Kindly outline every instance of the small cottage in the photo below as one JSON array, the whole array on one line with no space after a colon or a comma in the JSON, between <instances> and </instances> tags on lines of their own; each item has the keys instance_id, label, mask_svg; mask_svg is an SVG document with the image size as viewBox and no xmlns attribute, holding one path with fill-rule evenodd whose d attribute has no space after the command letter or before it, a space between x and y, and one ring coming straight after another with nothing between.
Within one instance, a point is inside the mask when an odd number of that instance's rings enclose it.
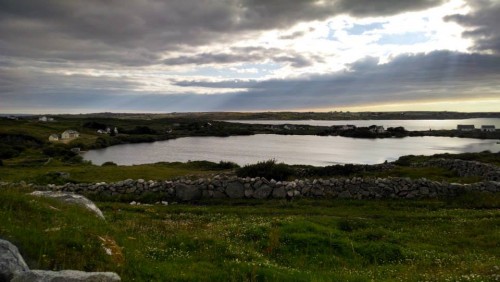
<instances>
[{"instance_id":1,"label":"small cottage","mask_svg":"<svg viewBox=\"0 0 500 282\"><path fill-rule=\"evenodd\" d=\"M458 131L462 131L466 132L468 131L472 131L476 128L475 127L474 125L457 125L457 129Z\"/></svg>"},{"instance_id":2,"label":"small cottage","mask_svg":"<svg viewBox=\"0 0 500 282\"><path fill-rule=\"evenodd\" d=\"M51 134L49 137L49 141L58 141L60 140L60 136L57 134Z\"/></svg>"},{"instance_id":3,"label":"small cottage","mask_svg":"<svg viewBox=\"0 0 500 282\"><path fill-rule=\"evenodd\" d=\"M61 139L72 139L77 138L79 137L79 133L77 131L71 130L68 130L64 131L61 135Z\"/></svg>"},{"instance_id":4,"label":"small cottage","mask_svg":"<svg viewBox=\"0 0 500 282\"><path fill-rule=\"evenodd\" d=\"M40 116L38 120L42 122L50 122L54 121L54 118L43 116L41 118Z\"/></svg>"},{"instance_id":5,"label":"small cottage","mask_svg":"<svg viewBox=\"0 0 500 282\"><path fill-rule=\"evenodd\" d=\"M495 126L493 125L482 125L481 127L481 131L484 132L495 132L496 130Z\"/></svg>"}]
</instances>

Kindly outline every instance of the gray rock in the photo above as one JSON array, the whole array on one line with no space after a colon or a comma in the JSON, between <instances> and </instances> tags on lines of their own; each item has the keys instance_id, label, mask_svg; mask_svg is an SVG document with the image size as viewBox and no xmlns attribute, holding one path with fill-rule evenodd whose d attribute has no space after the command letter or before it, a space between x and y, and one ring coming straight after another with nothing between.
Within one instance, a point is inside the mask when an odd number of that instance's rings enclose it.
<instances>
[{"instance_id":1,"label":"gray rock","mask_svg":"<svg viewBox=\"0 0 500 282\"><path fill-rule=\"evenodd\" d=\"M100 209L91 201L84 196L68 192L41 191L35 191L30 194L36 196L42 197L53 198L66 203L82 206L96 214L99 218L105 219Z\"/></svg>"},{"instance_id":2,"label":"gray rock","mask_svg":"<svg viewBox=\"0 0 500 282\"><path fill-rule=\"evenodd\" d=\"M341 192L338 196L340 198L352 198L352 196L349 191L345 190Z\"/></svg>"},{"instance_id":3,"label":"gray rock","mask_svg":"<svg viewBox=\"0 0 500 282\"><path fill-rule=\"evenodd\" d=\"M226 193L229 197L229 198L238 199L243 198L245 195L245 189L244 185L239 182L235 181L236 182L230 182L227 184Z\"/></svg>"},{"instance_id":4,"label":"gray rock","mask_svg":"<svg viewBox=\"0 0 500 282\"><path fill-rule=\"evenodd\" d=\"M178 184L176 187L176 196L179 200L184 201L190 201L197 200L201 198L202 194L201 190L196 186L192 185Z\"/></svg>"},{"instance_id":5,"label":"gray rock","mask_svg":"<svg viewBox=\"0 0 500 282\"><path fill-rule=\"evenodd\" d=\"M110 282L121 281L120 277L116 273L110 272L87 272L71 270L55 271L33 270L28 271L15 274L15 275L11 282L79 282Z\"/></svg>"},{"instance_id":6,"label":"gray rock","mask_svg":"<svg viewBox=\"0 0 500 282\"><path fill-rule=\"evenodd\" d=\"M254 190L250 188L246 189L245 190L245 197L247 198L251 198L253 196Z\"/></svg>"},{"instance_id":7,"label":"gray rock","mask_svg":"<svg viewBox=\"0 0 500 282\"><path fill-rule=\"evenodd\" d=\"M13 277L15 273L27 271L30 270L19 252L17 247L8 241L0 239L0 281L10 281Z\"/></svg>"},{"instance_id":8,"label":"gray rock","mask_svg":"<svg viewBox=\"0 0 500 282\"><path fill-rule=\"evenodd\" d=\"M272 197L275 198L285 198L287 194L285 188L283 187L277 187L276 189L275 187L272 193Z\"/></svg>"},{"instance_id":9,"label":"gray rock","mask_svg":"<svg viewBox=\"0 0 500 282\"><path fill-rule=\"evenodd\" d=\"M269 197L273 189L269 186L265 184L261 186L259 187L261 188L256 189L253 194L253 197L257 199L264 199Z\"/></svg>"}]
</instances>

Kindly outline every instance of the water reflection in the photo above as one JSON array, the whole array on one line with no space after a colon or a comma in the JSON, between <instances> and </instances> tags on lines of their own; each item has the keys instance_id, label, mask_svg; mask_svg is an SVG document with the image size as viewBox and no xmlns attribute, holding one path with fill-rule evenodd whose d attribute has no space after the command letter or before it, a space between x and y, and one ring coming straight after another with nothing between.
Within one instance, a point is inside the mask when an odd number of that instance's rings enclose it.
<instances>
[{"instance_id":1,"label":"water reflection","mask_svg":"<svg viewBox=\"0 0 500 282\"><path fill-rule=\"evenodd\" d=\"M120 145L98 150L93 150L84 154L85 159L99 165L107 161L112 161L121 165L128 165L161 162L159 161L172 162L176 161L185 162L191 160L230 161L243 165L273 158L289 164L305 164L321 166L339 163L349 163L372 164L395 160L404 155L429 155L440 153L478 152L488 150L495 152L500 151L500 144L497 144L497 140L482 140L463 138L435 137L418 137L375 139L358 139L335 136L322 137L318 136L280 135L260 135L249 136L213 137L190 137L151 143L132 144Z\"/></svg>"}]
</instances>

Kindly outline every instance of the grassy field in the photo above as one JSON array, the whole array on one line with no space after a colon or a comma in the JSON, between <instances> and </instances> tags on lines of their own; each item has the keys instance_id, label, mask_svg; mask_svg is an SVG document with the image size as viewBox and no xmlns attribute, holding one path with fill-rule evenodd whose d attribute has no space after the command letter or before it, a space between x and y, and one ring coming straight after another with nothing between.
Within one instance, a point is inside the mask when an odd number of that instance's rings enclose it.
<instances>
[{"instance_id":1,"label":"grassy field","mask_svg":"<svg viewBox=\"0 0 500 282\"><path fill-rule=\"evenodd\" d=\"M70 165L54 160L46 165L42 165L22 167L18 166L5 166L0 169L0 181L11 182L17 182L24 181L28 183L43 184L63 184L67 182L85 183L108 182L115 182L127 179L164 180L184 176L192 176L201 177L209 174L225 172L227 170L219 169L215 163L196 162L180 163L163 163L127 166L99 166L88 164L74 164ZM65 173L70 174L65 177L60 177L61 173Z\"/></svg>"},{"instance_id":2,"label":"grassy field","mask_svg":"<svg viewBox=\"0 0 500 282\"><path fill-rule=\"evenodd\" d=\"M0 237L11 241L18 246L31 268L52 269L79 269L89 271L115 271L126 281L498 281L500 277L500 195L468 195L450 201L353 201L331 200L268 201L240 201L202 202L195 205L173 204L166 206L134 206L119 203L97 202L108 220L104 222L82 209L26 195L27 190L5 189L0 191Z\"/></svg>"}]
</instances>

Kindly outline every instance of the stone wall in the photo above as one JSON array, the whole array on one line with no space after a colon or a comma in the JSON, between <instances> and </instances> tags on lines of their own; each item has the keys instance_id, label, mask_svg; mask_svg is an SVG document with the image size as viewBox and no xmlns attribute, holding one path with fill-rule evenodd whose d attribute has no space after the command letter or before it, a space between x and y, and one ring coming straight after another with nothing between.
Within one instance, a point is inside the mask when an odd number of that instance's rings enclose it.
<instances>
[{"instance_id":1,"label":"stone wall","mask_svg":"<svg viewBox=\"0 0 500 282\"><path fill-rule=\"evenodd\" d=\"M71 192L104 196L112 196L127 195L131 198L149 193L156 193L167 199L181 201L188 201L213 198L217 199L226 198L241 199L248 198L261 199L274 198L278 199L304 197L317 198L342 198L365 199L398 198L421 198L452 197L466 191L500 192L500 182L494 181L487 181L470 184L460 184L432 181L424 178L420 179L398 178L393 177L387 178L340 178L286 181L267 180L263 178L241 178L226 176L216 176L211 178L203 178L195 180L183 179L172 181L156 181L134 180L130 179L114 183L76 184L68 183L61 186L52 185L44 186L32 186L38 190L47 190Z\"/></svg>"},{"instance_id":2,"label":"stone wall","mask_svg":"<svg viewBox=\"0 0 500 282\"><path fill-rule=\"evenodd\" d=\"M486 180L496 181L500 181L500 168L494 165L483 163L475 161L468 161L456 159L437 159L426 162L413 165L421 167L424 166L438 167L447 169L456 172L459 176L466 177L473 176L477 176L481 177Z\"/></svg>"}]
</instances>

